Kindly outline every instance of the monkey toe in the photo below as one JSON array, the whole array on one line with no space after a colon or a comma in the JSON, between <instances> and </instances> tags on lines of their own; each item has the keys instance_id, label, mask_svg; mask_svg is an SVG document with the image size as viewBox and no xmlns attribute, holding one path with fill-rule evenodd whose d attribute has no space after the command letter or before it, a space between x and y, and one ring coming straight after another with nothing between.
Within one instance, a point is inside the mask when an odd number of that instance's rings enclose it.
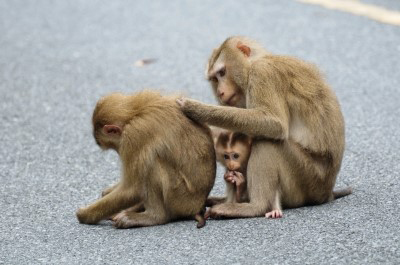
<instances>
[{"instance_id":1,"label":"monkey toe","mask_svg":"<svg viewBox=\"0 0 400 265\"><path fill-rule=\"evenodd\" d=\"M270 212L267 212L265 215L266 218L277 219L275 218L280 218L284 215L283 214L281 210L274 210Z\"/></svg>"},{"instance_id":2,"label":"monkey toe","mask_svg":"<svg viewBox=\"0 0 400 265\"><path fill-rule=\"evenodd\" d=\"M121 212L113 217L114 225L117 228L122 229L129 228L133 226L131 222L126 214L127 213Z\"/></svg>"}]
</instances>

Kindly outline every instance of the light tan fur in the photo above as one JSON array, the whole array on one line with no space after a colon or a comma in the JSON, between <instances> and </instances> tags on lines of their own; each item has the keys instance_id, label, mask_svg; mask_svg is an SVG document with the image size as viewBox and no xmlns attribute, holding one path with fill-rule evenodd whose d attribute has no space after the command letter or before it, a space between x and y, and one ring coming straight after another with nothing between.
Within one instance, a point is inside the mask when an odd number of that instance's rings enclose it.
<instances>
[{"instance_id":1,"label":"light tan fur","mask_svg":"<svg viewBox=\"0 0 400 265\"><path fill-rule=\"evenodd\" d=\"M89 206L79 209L77 213L78 218L81 223L94 224L103 219L110 218L114 221L116 227L123 228L164 224L172 220L180 218L194 218L199 221L198 227L204 226L203 216L206 199L214 183L216 170L213 142L209 128L187 118L180 110L173 97L164 97L155 92L147 91L132 95L112 94L99 100L93 114L93 134L99 146L104 149L114 149L119 155L122 162L122 177L117 184L103 191L103 197Z\"/></svg>"},{"instance_id":2,"label":"light tan fur","mask_svg":"<svg viewBox=\"0 0 400 265\"><path fill-rule=\"evenodd\" d=\"M281 205L285 208L299 207L305 205L325 203L334 199L333 187L340 168L344 150L345 140L344 120L336 97L315 66L293 57L270 54L253 41L243 37L230 37L211 54L206 71L216 96L223 106L214 106L187 99L177 100L183 112L194 120L230 130L247 134L253 138L252 151L249 159L247 173L247 187L250 203L222 203L211 208L210 215L214 217L247 217L260 216L279 210ZM219 62L218 69L214 68L215 62ZM349 191L341 195L349 194Z\"/></svg>"}]
</instances>

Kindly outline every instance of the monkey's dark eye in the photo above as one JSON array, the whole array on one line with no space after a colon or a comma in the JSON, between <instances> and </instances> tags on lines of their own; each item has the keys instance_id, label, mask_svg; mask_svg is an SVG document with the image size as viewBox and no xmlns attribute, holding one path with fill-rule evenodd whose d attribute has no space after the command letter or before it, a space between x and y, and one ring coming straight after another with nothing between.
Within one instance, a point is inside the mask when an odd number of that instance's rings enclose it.
<instances>
[{"instance_id":1,"label":"monkey's dark eye","mask_svg":"<svg viewBox=\"0 0 400 265\"><path fill-rule=\"evenodd\" d=\"M225 68L222 68L222 69L218 71L218 75L221 77L223 77L224 76L226 72Z\"/></svg>"},{"instance_id":2,"label":"monkey's dark eye","mask_svg":"<svg viewBox=\"0 0 400 265\"><path fill-rule=\"evenodd\" d=\"M239 158L239 154L237 153L236 153L233 155L234 159L238 159Z\"/></svg>"},{"instance_id":3,"label":"monkey's dark eye","mask_svg":"<svg viewBox=\"0 0 400 265\"><path fill-rule=\"evenodd\" d=\"M226 160L230 159L229 158L229 157L226 153L224 156L225 161Z\"/></svg>"},{"instance_id":4,"label":"monkey's dark eye","mask_svg":"<svg viewBox=\"0 0 400 265\"><path fill-rule=\"evenodd\" d=\"M209 79L211 82L218 82L218 81L217 77L214 76Z\"/></svg>"}]
</instances>

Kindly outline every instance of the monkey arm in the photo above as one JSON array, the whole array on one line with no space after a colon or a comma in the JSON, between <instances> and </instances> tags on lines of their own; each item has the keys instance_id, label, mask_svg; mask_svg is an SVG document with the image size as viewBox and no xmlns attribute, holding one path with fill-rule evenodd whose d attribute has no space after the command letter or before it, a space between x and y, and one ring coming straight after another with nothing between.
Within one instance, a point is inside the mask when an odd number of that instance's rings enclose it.
<instances>
[{"instance_id":1,"label":"monkey arm","mask_svg":"<svg viewBox=\"0 0 400 265\"><path fill-rule=\"evenodd\" d=\"M189 99L181 99L183 104L179 103L183 112L190 118L201 123L205 123L230 130L244 133L254 137L258 136L275 139L285 139L287 135L287 128L277 116L272 114L266 109L261 108L246 109L224 106L217 106L203 103Z\"/></svg>"},{"instance_id":2,"label":"monkey arm","mask_svg":"<svg viewBox=\"0 0 400 265\"><path fill-rule=\"evenodd\" d=\"M236 187L235 198L237 203L243 202L244 200L246 188L246 180L242 173L235 171L234 174L235 183Z\"/></svg>"}]
</instances>

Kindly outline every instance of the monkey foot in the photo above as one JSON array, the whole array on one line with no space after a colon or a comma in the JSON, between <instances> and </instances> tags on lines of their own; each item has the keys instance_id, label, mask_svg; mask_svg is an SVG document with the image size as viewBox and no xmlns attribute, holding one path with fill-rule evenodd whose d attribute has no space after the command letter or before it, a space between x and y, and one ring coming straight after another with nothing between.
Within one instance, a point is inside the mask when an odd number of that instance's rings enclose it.
<instances>
[{"instance_id":1,"label":"monkey foot","mask_svg":"<svg viewBox=\"0 0 400 265\"><path fill-rule=\"evenodd\" d=\"M223 203L221 204L219 204L212 207L207 210L204 216L206 220L207 219L211 218L214 219L222 219L228 217L226 208L227 206Z\"/></svg>"},{"instance_id":2,"label":"monkey foot","mask_svg":"<svg viewBox=\"0 0 400 265\"><path fill-rule=\"evenodd\" d=\"M280 210L274 210L270 212L267 212L265 215L266 218L273 218L273 219L277 218L281 218L283 215L282 211Z\"/></svg>"},{"instance_id":3,"label":"monkey foot","mask_svg":"<svg viewBox=\"0 0 400 265\"><path fill-rule=\"evenodd\" d=\"M100 220L96 220L94 216L90 214L90 212L86 209L88 208L79 208L77 212L76 213L77 218L80 223L87 224L95 224Z\"/></svg>"},{"instance_id":4,"label":"monkey foot","mask_svg":"<svg viewBox=\"0 0 400 265\"><path fill-rule=\"evenodd\" d=\"M117 228L129 228L134 226L134 223L130 219L126 213L127 212L123 211L112 217L113 223L114 221L114 226Z\"/></svg>"}]
</instances>

